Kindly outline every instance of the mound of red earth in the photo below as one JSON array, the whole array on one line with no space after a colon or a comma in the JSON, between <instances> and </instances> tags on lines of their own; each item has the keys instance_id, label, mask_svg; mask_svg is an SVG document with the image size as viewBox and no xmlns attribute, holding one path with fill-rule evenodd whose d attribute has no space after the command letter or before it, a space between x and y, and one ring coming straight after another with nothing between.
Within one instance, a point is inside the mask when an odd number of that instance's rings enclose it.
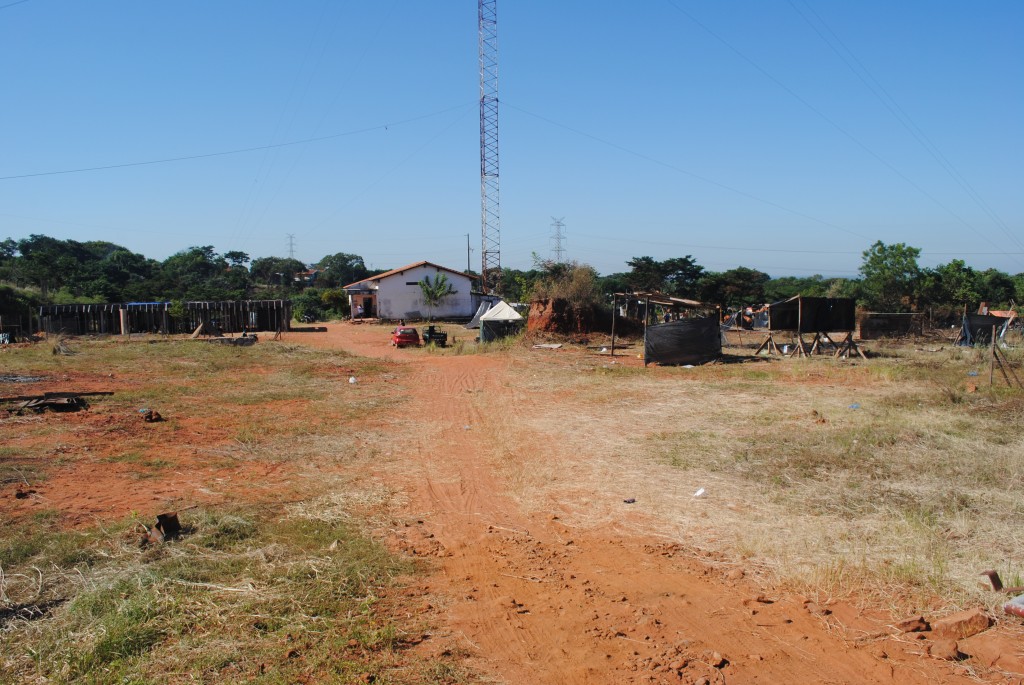
<instances>
[{"instance_id":1,"label":"mound of red earth","mask_svg":"<svg viewBox=\"0 0 1024 685\"><path fill-rule=\"evenodd\" d=\"M611 313L594 304L586 305L577 305L565 299L556 298L552 299L536 300L531 302L527 324L527 333L546 333L572 336L582 334L611 332ZM629 332L622 329L623 334Z\"/></svg>"}]
</instances>

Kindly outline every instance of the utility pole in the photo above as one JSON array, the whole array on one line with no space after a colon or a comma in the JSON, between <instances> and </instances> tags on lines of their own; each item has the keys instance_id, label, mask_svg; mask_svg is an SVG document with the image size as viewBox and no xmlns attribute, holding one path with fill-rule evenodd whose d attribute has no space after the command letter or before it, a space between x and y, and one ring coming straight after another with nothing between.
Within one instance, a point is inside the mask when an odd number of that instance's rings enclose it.
<instances>
[{"instance_id":1,"label":"utility pole","mask_svg":"<svg viewBox=\"0 0 1024 685\"><path fill-rule=\"evenodd\" d=\"M496 0L478 0L478 38L480 81L480 143L482 260L481 286L484 293L496 290L501 284L500 241L498 124L498 52Z\"/></svg>"},{"instance_id":2,"label":"utility pole","mask_svg":"<svg viewBox=\"0 0 1024 685\"><path fill-rule=\"evenodd\" d=\"M470 234L468 233L464 235L466 235L467 243L467 268L466 272L469 273L471 269L471 253L470 238Z\"/></svg>"},{"instance_id":3,"label":"utility pole","mask_svg":"<svg viewBox=\"0 0 1024 685\"><path fill-rule=\"evenodd\" d=\"M288 253L290 259L294 259L294 238L295 238L294 234L287 234L288 246Z\"/></svg>"},{"instance_id":4,"label":"utility pole","mask_svg":"<svg viewBox=\"0 0 1024 685\"><path fill-rule=\"evenodd\" d=\"M564 256L565 250L563 246L563 240L565 237L562 231L564 227L563 218L556 218L552 217L553 222L551 225L554 231L551 239L553 243L552 252L554 256L554 261L559 264L564 263Z\"/></svg>"}]
</instances>

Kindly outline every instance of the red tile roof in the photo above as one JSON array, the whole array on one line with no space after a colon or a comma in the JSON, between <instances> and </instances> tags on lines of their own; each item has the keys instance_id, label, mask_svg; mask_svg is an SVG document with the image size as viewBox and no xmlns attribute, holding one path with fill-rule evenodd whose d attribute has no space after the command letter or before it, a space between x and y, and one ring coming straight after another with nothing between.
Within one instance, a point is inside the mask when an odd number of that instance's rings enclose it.
<instances>
[{"instance_id":1,"label":"red tile roof","mask_svg":"<svg viewBox=\"0 0 1024 685\"><path fill-rule=\"evenodd\" d=\"M412 269L426 265L435 267L435 268L472 279L477 279L479 276L468 274L424 260L395 269L364 278L359 281L343 286L343 289L347 289L369 281L375 281L379 280L408 271Z\"/></svg>"}]
</instances>

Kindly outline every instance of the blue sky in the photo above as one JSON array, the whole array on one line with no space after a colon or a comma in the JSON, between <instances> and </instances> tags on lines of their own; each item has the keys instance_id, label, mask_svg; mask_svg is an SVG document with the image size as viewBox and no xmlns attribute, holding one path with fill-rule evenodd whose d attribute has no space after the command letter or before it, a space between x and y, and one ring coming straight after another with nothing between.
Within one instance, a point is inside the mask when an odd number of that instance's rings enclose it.
<instances>
[{"instance_id":1,"label":"blue sky","mask_svg":"<svg viewBox=\"0 0 1024 685\"><path fill-rule=\"evenodd\" d=\"M710 271L748 265L774 275L854 276L864 251L875 239L922 248L922 266L961 258L976 267L1024 273L1024 132L1024 2L753 0L643 0L639 2L499 0L502 265L529 269L532 255L551 256L553 218L564 218L566 256L608 273L626 270L626 259L644 254L660 259L691 254ZM182 0L172 3L113 0L0 0L0 58L4 87L0 126L0 238L42 234L74 240L109 240L159 260L195 244L253 256L288 256L291 233L296 257L308 263L337 252L359 253L371 267L386 268L425 259L462 269L469 233L473 267L479 269L480 229L477 15L475 2L392 0Z\"/></svg>"}]
</instances>

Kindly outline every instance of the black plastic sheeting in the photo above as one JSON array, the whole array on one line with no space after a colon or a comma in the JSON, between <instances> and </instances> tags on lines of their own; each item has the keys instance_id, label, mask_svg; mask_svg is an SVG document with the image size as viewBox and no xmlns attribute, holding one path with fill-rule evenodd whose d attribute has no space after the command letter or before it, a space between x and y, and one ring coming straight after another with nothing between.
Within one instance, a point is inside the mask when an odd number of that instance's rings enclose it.
<instances>
[{"instance_id":1,"label":"black plastic sheeting","mask_svg":"<svg viewBox=\"0 0 1024 685\"><path fill-rule=\"evenodd\" d=\"M773 331L826 332L846 332L856 330L856 313L855 300L851 298L798 297L770 304L769 329Z\"/></svg>"},{"instance_id":2,"label":"black plastic sheeting","mask_svg":"<svg viewBox=\"0 0 1024 685\"><path fill-rule=\"evenodd\" d=\"M722 348L720 327L718 317L713 315L708 317L700 318L682 319L662 324L647 326L645 338L645 363L657 363L666 365L701 364L711 361L721 356Z\"/></svg>"},{"instance_id":3,"label":"black plastic sheeting","mask_svg":"<svg viewBox=\"0 0 1024 685\"><path fill-rule=\"evenodd\" d=\"M978 314L967 314L963 320L960 338L957 343L962 346L988 345L992 344L992 332L994 326L997 339L1001 338L1005 335L1008 319L999 316Z\"/></svg>"},{"instance_id":4,"label":"black plastic sheeting","mask_svg":"<svg viewBox=\"0 0 1024 685\"><path fill-rule=\"evenodd\" d=\"M495 320L484 320L480 321L480 342L491 342L518 334L527 322L523 319L509 321Z\"/></svg>"}]
</instances>

